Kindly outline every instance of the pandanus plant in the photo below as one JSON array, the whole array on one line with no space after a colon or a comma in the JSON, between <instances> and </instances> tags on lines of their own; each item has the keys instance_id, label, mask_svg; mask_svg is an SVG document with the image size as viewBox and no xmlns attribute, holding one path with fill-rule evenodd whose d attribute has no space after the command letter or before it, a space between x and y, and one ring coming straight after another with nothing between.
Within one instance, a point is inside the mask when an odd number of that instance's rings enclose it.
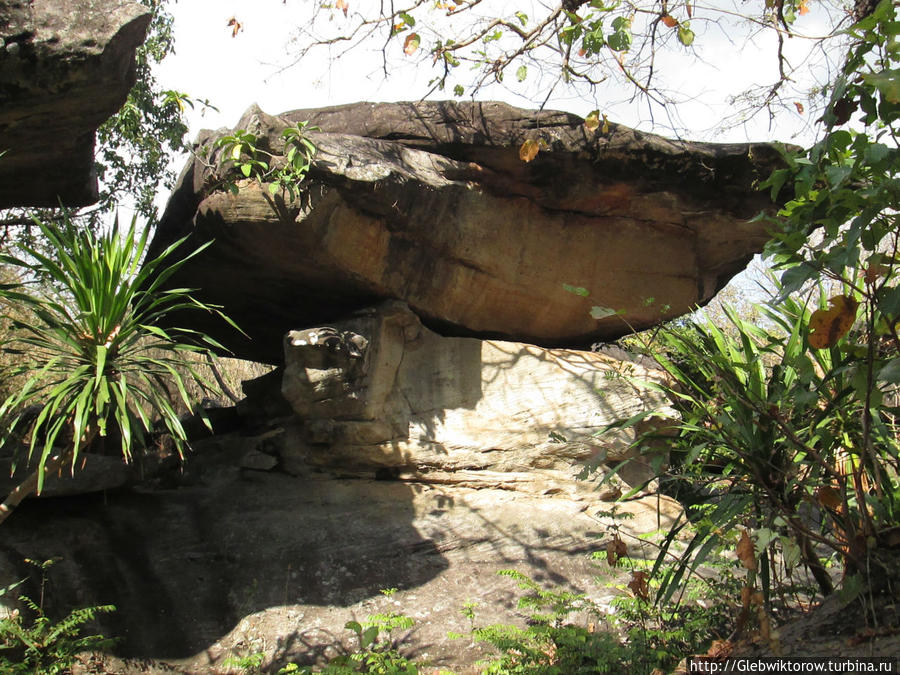
<instances>
[{"instance_id":1,"label":"pandanus plant","mask_svg":"<svg viewBox=\"0 0 900 675\"><path fill-rule=\"evenodd\" d=\"M16 357L3 375L25 383L0 403L0 447L19 447L13 463L13 473L24 463L30 471L0 506L1 523L26 496L42 491L46 476L66 470L76 472L84 450L97 438L115 429L123 461L130 462L136 447L142 447L159 423L171 435L182 458L187 439L176 409L178 398L188 407L192 406L184 380L195 380L204 392L211 390L189 356L222 347L202 332L171 326L171 315L195 311L215 313L234 326L217 308L194 299L189 289L165 287L168 280L191 258L201 252L208 244L183 257L176 256L185 240L179 240L151 260L143 260L148 247L148 229L139 234L134 221L125 229L117 223L101 234L77 229L68 219L57 225L34 222L56 253L52 256L25 245L15 254L0 254L0 263L16 271L18 282L0 285L0 308L9 327L0 348ZM171 390L178 390L174 402Z\"/></svg>"}]
</instances>

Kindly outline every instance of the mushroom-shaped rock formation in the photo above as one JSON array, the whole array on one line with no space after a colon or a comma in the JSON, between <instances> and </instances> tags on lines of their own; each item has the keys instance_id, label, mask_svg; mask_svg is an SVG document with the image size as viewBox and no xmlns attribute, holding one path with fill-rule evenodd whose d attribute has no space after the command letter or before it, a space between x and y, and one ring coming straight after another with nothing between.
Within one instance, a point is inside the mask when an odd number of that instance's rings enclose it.
<instances>
[{"instance_id":1,"label":"mushroom-shaped rock formation","mask_svg":"<svg viewBox=\"0 0 900 675\"><path fill-rule=\"evenodd\" d=\"M151 16L149 9L136 2L111 2L104 0L35 0L31 2L0 0L0 153L0 208L15 206L81 206L95 202L98 197L97 178L93 169L94 135L99 125L120 108L135 80L135 50L143 41Z\"/></svg>"},{"instance_id":2,"label":"mushroom-shaped rock formation","mask_svg":"<svg viewBox=\"0 0 900 675\"><path fill-rule=\"evenodd\" d=\"M576 347L652 326L707 302L765 244L765 227L749 220L771 202L754 185L781 161L773 145L696 143L671 140L613 124L592 131L579 116L562 112L521 110L498 102L422 102L418 103L366 103L294 111L273 117L253 105L236 127L256 135L257 145L283 163L282 130L304 120L322 130L309 136L319 149L311 172L295 199L250 179L237 181L237 191L224 190L221 178L227 162L213 142L225 131L202 133L197 157L186 166L156 234L156 249L188 234L196 244L214 238L216 243L184 267L176 283L201 289L202 299L220 304L252 338L252 342L207 324L237 355L273 362L282 360L281 341L286 330L325 323L385 299L402 299L431 327L446 335L507 339L554 347ZM520 147L528 139L538 142L539 154L528 163L519 158ZM617 312L597 320L589 313L594 304ZM567 291L564 285L589 290L589 297Z\"/></svg>"}]
</instances>

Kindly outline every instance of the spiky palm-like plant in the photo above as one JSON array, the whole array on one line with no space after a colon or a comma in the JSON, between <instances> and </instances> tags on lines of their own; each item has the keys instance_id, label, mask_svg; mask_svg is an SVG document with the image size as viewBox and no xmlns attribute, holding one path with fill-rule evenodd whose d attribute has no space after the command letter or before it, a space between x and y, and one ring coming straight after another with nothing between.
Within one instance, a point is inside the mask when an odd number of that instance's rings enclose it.
<instances>
[{"instance_id":1,"label":"spiky palm-like plant","mask_svg":"<svg viewBox=\"0 0 900 675\"><path fill-rule=\"evenodd\" d=\"M52 258L26 246L16 255L0 254L0 263L17 269L24 283L0 284L0 300L17 309L2 348L19 356L7 369L7 376L24 376L25 384L0 403L0 446L26 438L27 453L17 461L26 461L32 472L0 504L1 523L28 494L41 491L46 476L68 467L75 472L80 452L113 427L118 427L122 459L130 462L134 448L142 446L156 419L161 419L182 456L187 439L168 391L173 386L187 407L191 405L185 386L185 377L196 380L205 391L208 386L187 356L221 346L204 334L189 329L169 327L165 319L175 312L196 311L215 312L231 323L217 308L193 299L189 289L165 289L166 281L205 245L180 259L173 255L183 241L176 242L151 261L143 261L148 242L148 229L138 235L134 220L127 229L117 223L104 234L77 230L69 221L56 226L35 222L57 253ZM28 407L39 410L31 423L23 411Z\"/></svg>"}]
</instances>

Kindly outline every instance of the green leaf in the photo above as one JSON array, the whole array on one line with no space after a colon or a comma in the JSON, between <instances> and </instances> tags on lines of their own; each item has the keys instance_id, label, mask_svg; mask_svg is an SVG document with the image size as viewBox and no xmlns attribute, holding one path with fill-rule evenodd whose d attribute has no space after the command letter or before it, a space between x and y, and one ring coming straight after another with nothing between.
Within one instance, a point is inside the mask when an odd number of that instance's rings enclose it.
<instances>
[{"instance_id":1,"label":"green leaf","mask_svg":"<svg viewBox=\"0 0 900 675\"><path fill-rule=\"evenodd\" d=\"M609 35L607 39L607 43L612 50L622 52L626 51L630 48L633 39L630 30L624 29L626 30L618 30Z\"/></svg>"},{"instance_id":2,"label":"green leaf","mask_svg":"<svg viewBox=\"0 0 900 675\"><path fill-rule=\"evenodd\" d=\"M677 31L678 39L684 46L688 47L692 45L695 38L695 34L689 27L687 21L679 24Z\"/></svg>"},{"instance_id":3,"label":"green leaf","mask_svg":"<svg viewBox=\"0 0 900 675\"><path fill-rule=\"evenodd\" d=\"M371 646L376 640L379 633L379 626L370 626L363 631L360 636L360 647L364 650Z\"/></svg>"},{"instance_id":4,"label":"green leaf","mask_svg":"<svg viewBox=\"0 0 900 675\"><path fill-rule=\"evenodd\" d=\"M892 151L888 146L880 143L871 143L865 148L864 157L865 161L869 164L875 164L879 163L889 156Z\"/></svg>"},{"instance_id":5,"label":"green leaf","mask_svg":"<svg viewBox=\"0 0 900 675\"><path fill-rule=\"evenodd\" d=\"M516 18L519 20L522 25L523 26L527 25L528 17L524 12L518 11L515 14Z\"/></svg>"},{"instance_id":6,"label":"green leaf","mask_svg":"<svg viewBox=\"0 0 900 675\"><path fill-rule=\"evenodd\" d=\"M593 306L590 311L591 317L598 320L605 318L616 315L617 311L613 309L606 307L597 306Z\"/></svg>"},{"instance_id":7,"label":"green leaf","mask_svg":"<svg viewBox=\"0 0 900 675\"><path fill-rule=\"evenodd\" d=\"M590 294L586 288L567 284L564 283L562 286L567 292L572 293L581 297L588 297Z\"/></svg>"},{"instance_id":8,"label":"green leaf","mask_svg":"<svg viewBox=\"0 0 900 675\"><path fill-rule=\"evenodd\" d=\"M866 83L877 88L883 97L889 102L895 104L900 103L900 69L891 69L877 73L867 74L863 74L863 78Z\"/></svg>"},{"instance_id":9,"label":"green leaf","mask_svg":"<svg viewBox=\"0 0 900 675\"><path fill-rule=\"evenodd\" d=\"M877 380L896 384L900 383L900 358L896 358L887 362L878 372L876 378Z\"/></svg>"},{"instance_id":10,"label":"green leaf","mask_svg":"<svg viewBox=\"0 0 900 675\"><path fill-rule=\"evenodd\" d=\"M517 80L522 83L527 77L528 70L526 65L520 65L516 72Z\"/></svg>"},{"instance_id":11,"label":"green leaf","mask_svg":"<svg viewBox=\"0 0 900 675\"><path fill-rule=\"evenodd\" d=\"M405 24L411 28L415 26L416 22L414 18L409 14L405 12L399 12L398 15L403 21Z\"/></svg>"}]
</instances>

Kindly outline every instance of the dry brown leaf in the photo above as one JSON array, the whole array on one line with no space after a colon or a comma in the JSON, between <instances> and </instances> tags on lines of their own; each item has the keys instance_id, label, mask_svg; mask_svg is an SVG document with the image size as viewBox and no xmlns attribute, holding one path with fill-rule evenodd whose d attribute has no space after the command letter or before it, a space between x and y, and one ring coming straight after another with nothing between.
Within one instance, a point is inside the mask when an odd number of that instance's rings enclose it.
<instances>
[{"instance_id":1,"label":"dry brown leaf","mask_svg":"<svg viewBox=\"0 0 900 675\"><path fill-rule=\"evenodd\" d=\"M824 485L817 488L815 492L815 496L818 502L823 506L830 509L836 510L840 508L842 504L840 492L832 486Z\"/></svg>"},{"instance_id":2,"label":"dry brown leaf","mask_svg":"<svg viewBox=\"0 0 900 675\"><path fill-rule=\"evenodd\" d=\"M796 101L795 100L794 105L798 113L798 114L802 115L803 114L805 109L803 103Z\"/></svg>"},{"instance_id":3,"label":"dry brown leaf","mask_svg":"<svg viewBox=\"0 0 900 675\"><path fill-rule=\"evenodd\" d=\"M638 597L644 600L649 600L649 587L648 583L649 575L646 571L632 571L632 578L627 587Z\"/></svg>"},{"instance_id":4,"label":"dry brown leaf","mask_svg":"<svg viewBox=\"0 0 900 675\"><path fill-rule=\"evenodd\" d=\"M678 27L678 22L675 18L668 14L664 14L660 17L664 25L670 28Z\"/></svg>"},{"instance_id":5,"label":"dry brown leaf","mask_svg":"<svg viewBox=\"0 0 900 675\"><path fill-rule=\"evenodd\" d=\"M606 548L608 565L615 567L619 559L627 556L627 545L616 535L609 543L608 541Z\"/></svg>"},{"instance_id":6,"label":"dry brown leaf","mask_svg":"<svg viewBox=\"0 0 900 675\"><path fill-rule=\"evenodd\" d=\"M829 308L816 310L811 316L809 322L809 333L808 337L810 346L815 349L823 349L833 347L851 328L856 318L858 303L855 299L844 295L838 295L829 299Z\"/></svg>"},{"instance_id":7,"label":"dry brown leaf","mask_svg":"<svg viewBox=\"0 0 900 675\"><path fill-rule=\"evenodd\" d=\"M757 569L757 565L754 546L747 530L743 530L736 549L737 556L744 567L749 570L754 571Z\"/></svg>"},{"instance_id":8,"label":"dry brown leaf","mask_svg":"<svg viewBox=\"0 0 900 675\"><path fill-rule=\"evenodd\" d=\"M727 657L732 653L733 645L729 640L714 640L708 650L706 655L713 658L723 658Z\"/></svg>"},{"instance_id":9,"label":"dry brown leaf","mask_svg":"<svg viewBox=\"0 0 900 675\"><path fill-rule=\"evenodd\" d=\"M414 53L418 50L420 43L420 36L416 33L410 33L406 38L404 42L404 52L408 57Z\"/></svg>"},{"instance_id":10,"label":"dry brown leaf","mask_svg":"<svg viewBox=\"0 0 900 675\"><path fill-rule=\"evenodd\" d=\"M336 8L342 10L345 17L347 16L349 8L348 0L336 0L335 5Z\"/></svg>"},{"instance_id":11,"label":"dry brown leaf","mask_svg":"<svg viewBox=\"0 0 900 675\"><path fill-rule=\"evenodd\" d=\"M235 38L239 32L243 31L243 26L233 15L228 21L227 26L232 28L232 38Z\"/></svg>"},{"instance_id":12,"label":"dry brown leaf","mask_svg":"<svg viewBox=\"0 0 900 675\"><path fill-rule=\"evenodd\" d=\"M884 277L889 273L890 269L888 266L880 263L870 262L866 267L864 276L866 283L871 285L876 283L878 279Z\"/></svg>"},{"instance_id":13,"label":"dry brown leaf","mask_svg":"<svg viewBox=\"0 0 900 675\"><path fill-rule=\"evenodd\" d=\"M533 160L538 154L540 150L540 146L538 142L532 139L528 139L524 141L519 150L519 156L522 161L529 162Z\"/></svg>"}]
</instances>

